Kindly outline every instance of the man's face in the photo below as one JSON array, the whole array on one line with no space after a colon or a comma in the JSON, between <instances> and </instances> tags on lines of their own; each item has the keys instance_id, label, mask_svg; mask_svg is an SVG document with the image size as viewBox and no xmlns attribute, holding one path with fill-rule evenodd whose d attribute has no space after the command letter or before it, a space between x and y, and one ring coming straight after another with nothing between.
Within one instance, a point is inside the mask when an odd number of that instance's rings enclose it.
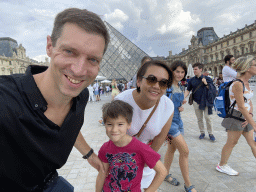
<instances>
[{"instance_id":1,"label":"man's face","mask_svg":"<svg viewBox=\"0 0 256 192\"><path fill-rule=\"evenodd\" d=\"M233 64L235 62L235 58L233 56L230 60L230 64Z\"/></svg>"},{"instance_id":2,"label":"man's face","mask_svg":"<svg viewBox=\"0 0 256 192\"><path fill-rule=\"evenodd\" d=\"M219 74L219 78L222 78L222 74Z\"/></svg>"},{"instance_id":3,"label":"man's face","mask_svg":"<svg viewBox=\"0 0 256 192\"><path fill-rule=\"evenodd\" d=\"M49 68L51 77L53 81L54 86L62 95L70 97L74 97L78 96L81 92L83 90L94 81L99 71L100 65L103 55L105 45L105 41L103 37L99 35L89 33L75 24L70 23L66 23L63 28L61 36L57 40L55 48L52 44L50 36L47 37L47 53L50 58L51 56L51 63Z\"/></svg>"},{"instance_id":4,"label":"man's face","mask_svg":"<svg viewBox=\"0 0 256 192\"><path fill-rule=\"evenodd\" d=\"M198 77L201 76L202 69L197 68L199 67L195 67L193 68L194 74L194 75Z\"/></svg>"}]
</instances>

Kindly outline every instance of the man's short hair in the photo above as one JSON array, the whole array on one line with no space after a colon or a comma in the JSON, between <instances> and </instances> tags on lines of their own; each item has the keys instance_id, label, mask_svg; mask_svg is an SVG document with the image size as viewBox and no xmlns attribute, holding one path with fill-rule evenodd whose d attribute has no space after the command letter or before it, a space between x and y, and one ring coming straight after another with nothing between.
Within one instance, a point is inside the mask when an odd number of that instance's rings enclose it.
<instances>
[{"instance_id":1,"label":"man's short hair","mask_svg":"<svg viewBox=\"0 0 256 192\"><path fill-rule=\"evenodd\" d=\"M145 62L145 60L149 60L152 61L153 59L152 58L148 56L144 56L141 61L141 65L143 65Z\"/></svg>"},{"instance_id":2,"label":"man's short hair","mask_svg":"<svg viewBox=\"0 0 256 192\"><path fill-rule=\"evenodd\" d=\"M197 67L200 69L203 69L203 64L202 64L198 62L199 63L194 63L192 67L194 68Z\"/></svg>"},{"instance_id":3,"label":"man's short hair","mask_svg":"<svg viewBox=\"0 0 256 192\"><path fill-rule=\"evenodd\" d=\"M105 25L101 19L98 15L85 9L71 8L68 9L66 9L58 14L55 19L54 24L53 30L51 36L52 43L53 47L55 47L57 40L61 35L63 28L63 26L67 23L72 23L77 25L83 29L88 33L101 35L105 40L105 43L104 54L106 50L107 49L110 38L108 31Z\"/></svg>"},{"instance_id":4,"label":"man's short hair","mask_svg":"<svg viewBox=\"0 0 256 192\"><path fill-rule=\"evenodd\" d=\"M103 116L103 121L105 124L108 118L115 119L116 119L120 116L126 118L128 124L130 124L132 121L133 111L133 107L129 104L123 101L119 100L113 100L112 102L104 104L102 108Z\"/></svg>"},{"instance_id":5,"label":"man's short hair","mask_svg":"<svg viewBox=\"0 0 256 192\"><path fill-rule=\"evenodd\" d=\"M235 56L232 55L227 55L224 57L224 61L226 64L228 60L229 62L231 58Z\"/></svg>"}]
</instances>

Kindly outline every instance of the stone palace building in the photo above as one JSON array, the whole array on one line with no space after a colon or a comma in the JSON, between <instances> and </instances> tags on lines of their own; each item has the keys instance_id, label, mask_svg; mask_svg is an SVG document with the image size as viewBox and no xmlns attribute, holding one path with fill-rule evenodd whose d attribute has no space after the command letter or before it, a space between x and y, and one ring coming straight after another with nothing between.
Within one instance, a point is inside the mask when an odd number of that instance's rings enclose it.
<instances>
[{"instance_id":1,"label":"stone palace building","mask_svg":"<svg viewBox=\"0 0 256 192\"><path fill-rule=\"evenodd\" d=\"M25 71L28 65L42 65L49 66L49 62L47 57L44 62L39 62L32 59L26 56L26 49L21 45L23 44L18 45L17 41L13 39L8 37L3 37L5 38L0 38L0 75L8 75L18 73L25 73Z\"/></svg>"},{"instance_id":2,"label":"stone palace building","mask_svg":"<svg viewBox=\"0 0 256 192\"><path fill-rule=\"evenodd\" d=\"M225 35L220 39L215 32L213 27L208 27L200 29L197 33L197 36L192 35L191 41L191 45L188 46L188 49L183 48L179 54L172 55L172 51L169 51L169 57L165 58L158 57L165 61L169 65L176 60L181 60L187 64L187 65L192 64L199 62L204 64L204 71L209 71L212 76L216 77L221 72L224 65L224 60L223 60L226 55L231 54L236 58L241 56L252 55L256 56L256 19L253 24L249 25L245 25L245 27L234 32L229 32L231 34Z\"/></svg>"}]
</instances>

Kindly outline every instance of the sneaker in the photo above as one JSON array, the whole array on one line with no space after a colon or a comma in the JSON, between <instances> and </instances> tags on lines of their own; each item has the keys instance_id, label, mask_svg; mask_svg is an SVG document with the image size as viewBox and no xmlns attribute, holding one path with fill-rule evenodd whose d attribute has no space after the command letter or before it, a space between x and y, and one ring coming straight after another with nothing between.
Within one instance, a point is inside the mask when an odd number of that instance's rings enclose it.
<instances>
[{"instance_id":1,"label":"sneaker","mask_svg":"<svg viewBox=\"0 0 256 192\"><path fill-rule=\"evenodd\" d=\"M199 139L204 139L205 135L205 133L201 133L201 136L200 134Z\"/></svg>"},{"instance_id":2,"label":"sneaker","mask_svg":"<svg viewBox=\"0 0 256 192\"><path fill-rule=\"evenodd\" d=\"M216 168L217 171L233 176L234 175L238 175L239 173L238 172L234 170L226 164L227 165L220 166L218 163L218 165Z\"/></svg>"},{"instance_id":3,"label":"sneaker","mask_svg":"<svg viewBox=\"0 0 256 192\"><path fill-rule=\"evenodd\" d=\"M209 134L209 137L212 142L215 142L216 140L213 134Z\"/></svg>"}]
</instances>

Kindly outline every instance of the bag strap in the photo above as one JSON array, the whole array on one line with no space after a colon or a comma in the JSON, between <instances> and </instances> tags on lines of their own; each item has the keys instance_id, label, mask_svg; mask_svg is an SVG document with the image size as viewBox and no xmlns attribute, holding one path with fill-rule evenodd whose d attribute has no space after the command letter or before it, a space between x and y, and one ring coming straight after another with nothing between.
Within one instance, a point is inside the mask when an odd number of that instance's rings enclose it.
<instances>
[{"instance_id":1,"label":"bag strap","mask_svg":"<svg viewBox=\"0 0 256 192\"><path fill-rule=\"evenodd\" d=\"M233 112L235 104L236 104L236 100L235 100L232 105L228 108L228 115L227 113L226 117L231 118L233 118L244 122L245 121L247 120L237 117L233 116ZM230 85L234 82L237 81L241 82L243 86L243 94L245 90L245 86L243 81L239 79L235 79L235 81L234 79ZM246 103L247 100L244 96L244 100ZM231 113L229 114L230 109L231 109Z\"/></svg>"},{"instance_id":2,"label":"bag strap","mask_svg":"<svg viewBox=\"0 0 256 192\"><path fill-rule=\"evenodd\" d=\"M159 103L160 99L158 100L157 101L153 109L144 123L141 128L139 132L133 136L137 136L140 137L141 134L145 128L148 122L152 116L156 109Z\"/></svg>"},{"instance_id":3,"label":"bag strap","mask_svg":"<svg viewBox=\"0 0 256 192\"><path fill-rule=\"evenodd\" d=\"M191 93L194 94L200 87L203 83L202 81L197 87L194 92Z\"/></svg>"}]
</instances>

